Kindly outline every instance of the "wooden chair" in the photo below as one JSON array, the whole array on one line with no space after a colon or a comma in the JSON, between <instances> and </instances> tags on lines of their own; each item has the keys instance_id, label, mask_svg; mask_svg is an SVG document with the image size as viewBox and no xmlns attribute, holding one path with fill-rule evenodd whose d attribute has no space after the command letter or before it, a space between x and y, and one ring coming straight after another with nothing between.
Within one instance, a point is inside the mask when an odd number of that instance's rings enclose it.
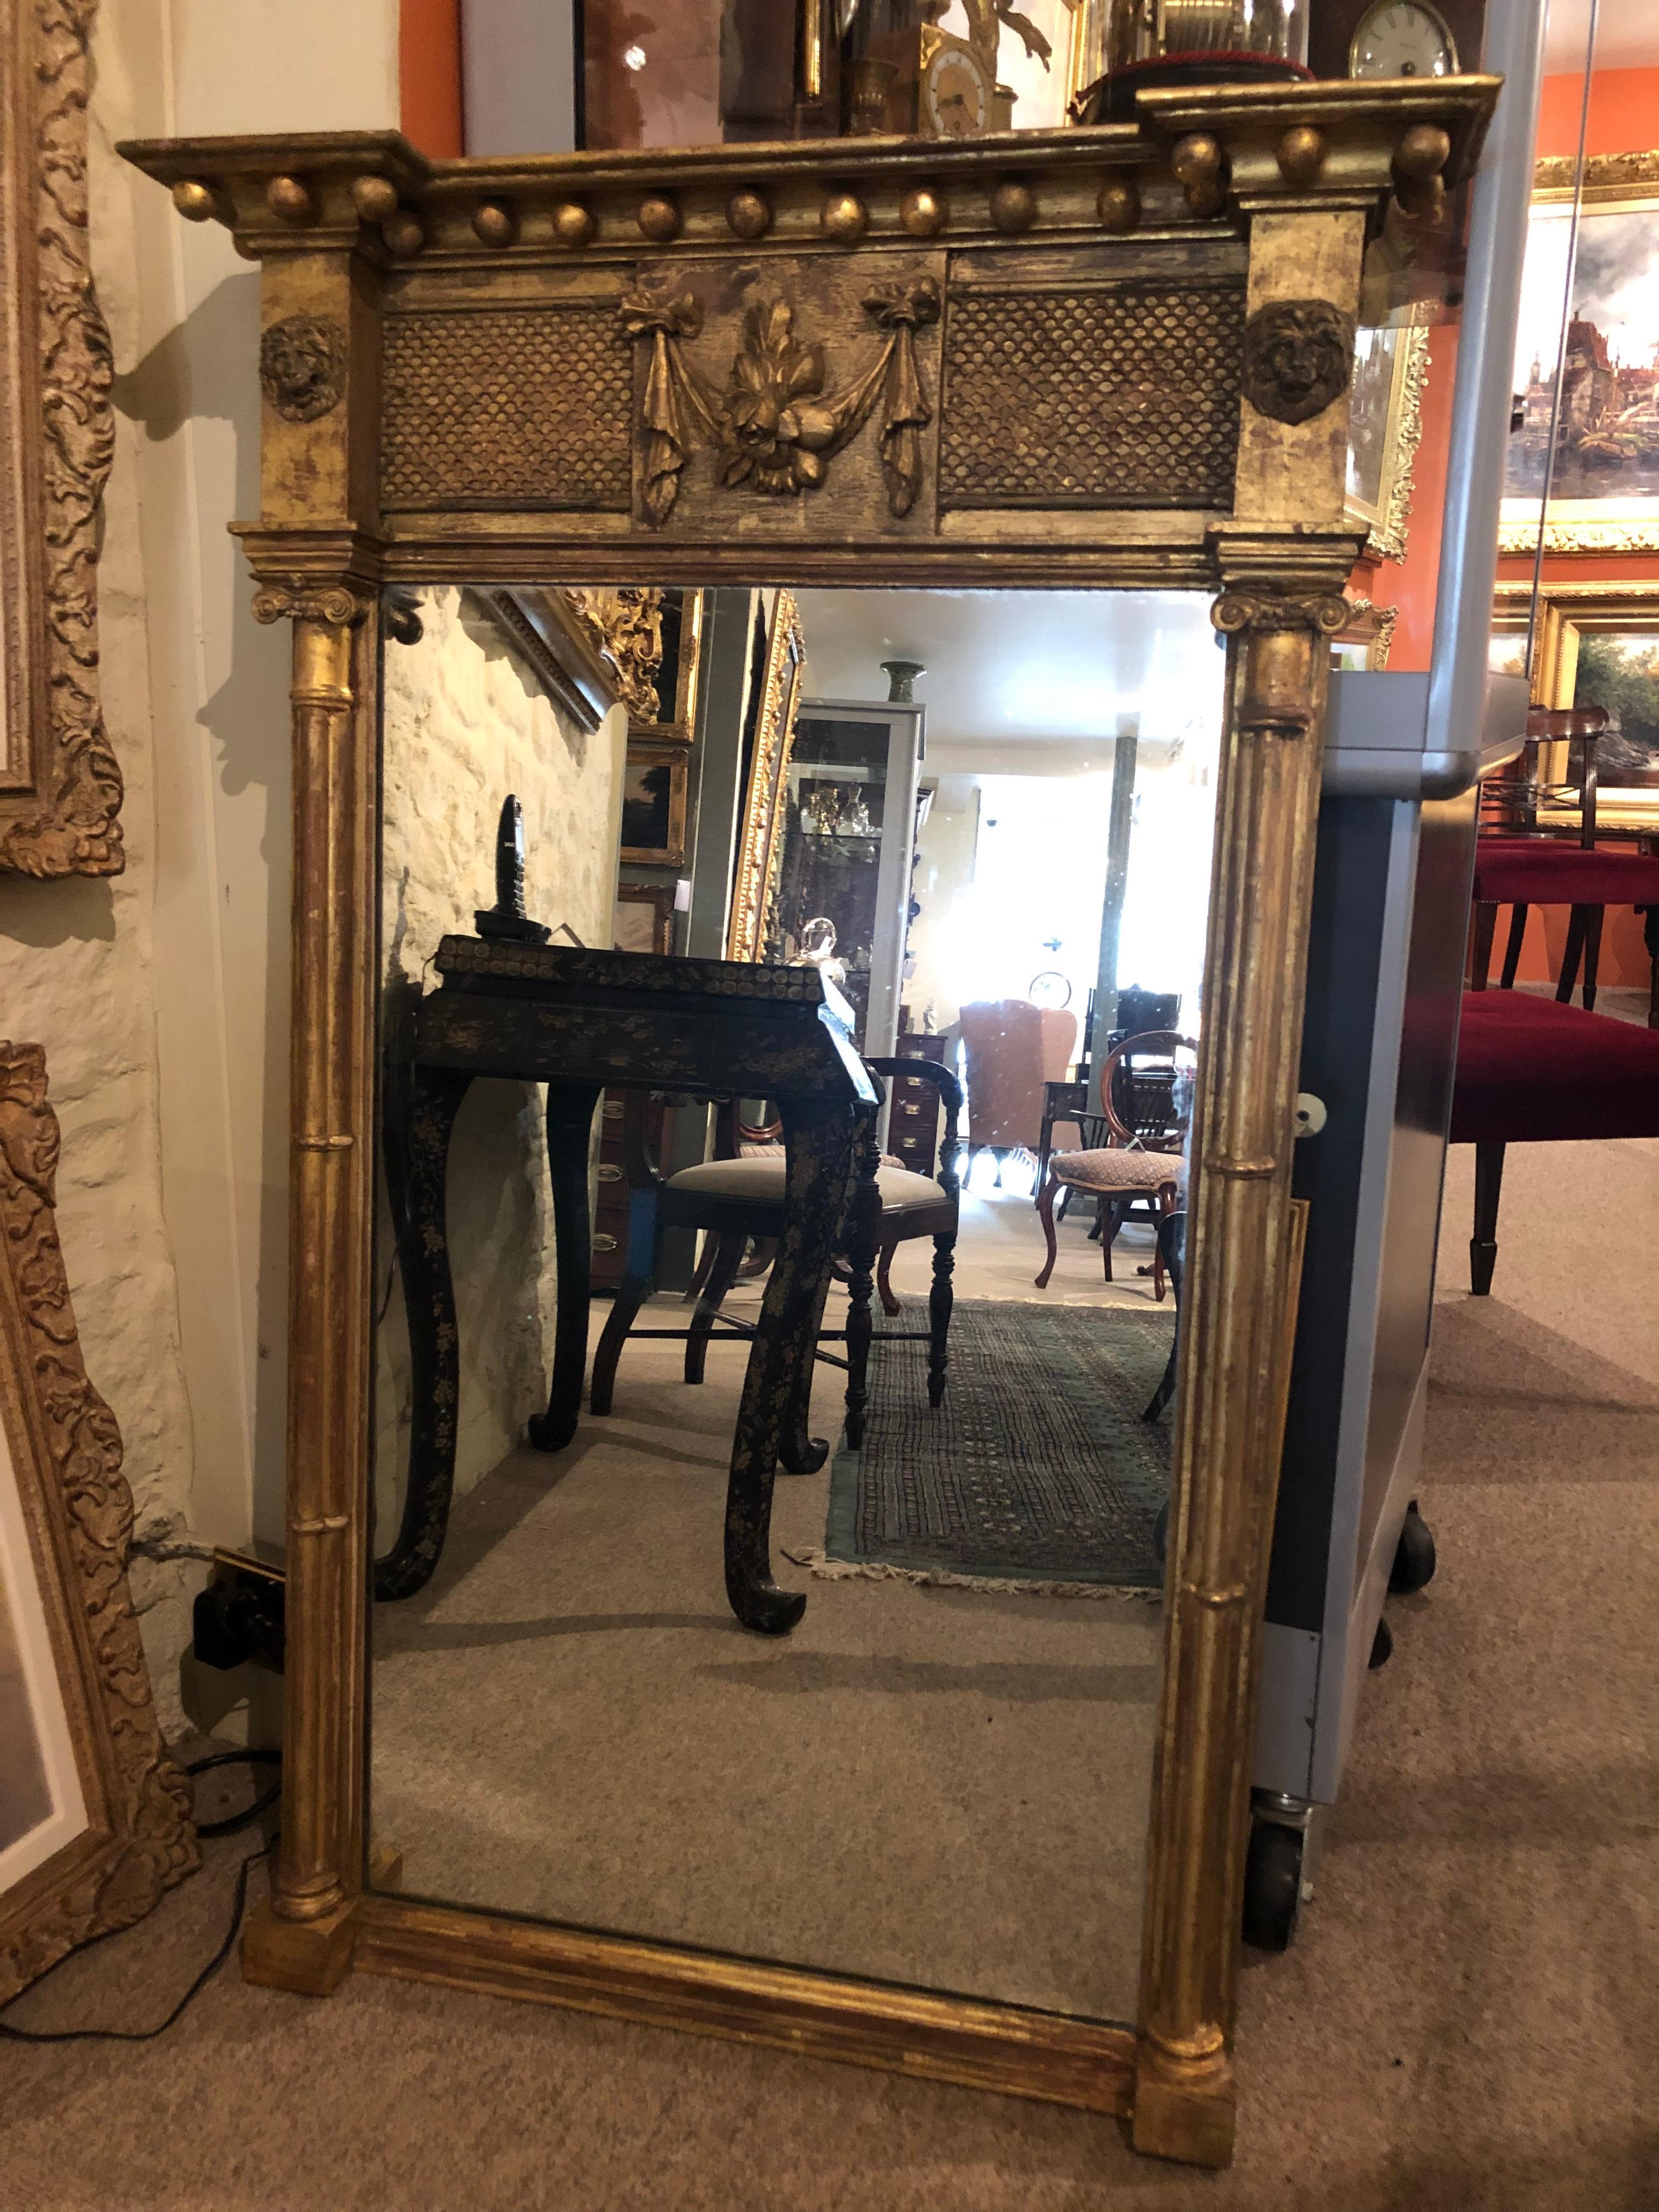
<instances>
[{"instance_id":1,"label":"wooden chair","mask_svg":"<svg viewBox=\"0 0 1659 2212\"><path fill-rule=\"evenodd\" d=\"M597 1416L610 1413L621 1351L630 1334L684 1340L684 1381L702 1382L708 1345L715 1327L747 1337L753 1325L721 1312L750 1240L775 1239L781 1232L786 1167L782 1146L758 1145L745 1156L712 1159L664 1178L646 1146L646 1093L629 1093L624 1127L624 1170L631 1191L628 1266L595 1353L590 1393L591 1409ZM927 1332L884 1331L884 1340L927 1340L929 1346L927 1391L931 1407L941 1405L945 1387L959 1192L957 1168L963 1091L951 1070L926 1061L878 1059L864 1063L873 1075L916 1075L936 1085L944 1100L946 1121L937 1179L877 1161L872 1131L864 1166L863 1186L849 1194L849 1309L845 1332L819 1332L819 1343L846 1340L846 1362L820 1352L817 1358L848 1368L848 1440L855 1446L861 1441L872 1328L870 1312L878 1256L903 1241L932 1236L935 1255ZM635 1317L653 1288L662 1233L673 1226L708 1231L714 1253L689 1328L635 1329ZM805 1436L804 1406L789 1426L780 1457L790 1473L812 1473L827 1454L827 1446Z\"/></svg>"},{"instance_id":2,"label":"wooden chair","mask_svg":"<svg viewBox=\"0 0 1659 2212\"><path fill-rule=\"evenodd\" d=\"M1583 1006L1593 1011L1597 993L1600 949L1606 907L1627 904L1646 910L1645 938L1651 963L1648 1026L1659 1029L1659 856L1597 848L1597 742L1617 730L1599 706L1530 712L1520 778L1495 780L1481 786L1482 831L1477 842L1473 891L1474 917L1470 985L1476 993L1486 990L1498 906L1510 905L1511 917L1498 986L1506 992L1514 987L1531 906L1568 906L1568 933L1555 995L1559 1003L1570 1002L1583 965ZM1578 829L1552 833L1539 815L1545 792L1538 765L1542 744L1564 741L1578 749Z\"/></svg>"},{"instance_id":3,"label":"wooden chair","mask_svg":"<svg viewBox=\"0 0 1659 2212\"><path fill-rule=\"evenodd\" d=\"M1155 1224L1176 1209L1183 1171L1182 1158L1191 1090L1176 1055L1196 1053L1194 1042L1172 1030L1158 1030L1126 1038L1110 1054L1102 1071L1101 1095L1109 1137L1106 1146L1053 1155L1037 1202L1047 1243L1046 1261L1035 1279L1038 1289L1048 1286L1057 1257L1055 1201L1066 1191L1075 1189L1096 1200L1101 1210L1104 1278L1111 1282L1111 1243L1137 1203L1146 1204ZM1161 1301L1165 1291L1165 1261L1159 1248L1152 1262L1155 1297Z\"/></svg>"},{"instance_id":4,"label":"wooden chair","mask_svg":"<svg viewBox=\"0 0 1659 2212\"><path fill-rule=\"evenodd\" d=\"M1659 1034L1526 993L1470 994L1464 994L1449 1140L1476 1147L1474 1218L1470 1246L1472 1294L1489 1295L1497 1255L1497 1226L1505 1147L1511 1142L1553 1142L1659 1135Z\"/></svg>"}]
</instances>

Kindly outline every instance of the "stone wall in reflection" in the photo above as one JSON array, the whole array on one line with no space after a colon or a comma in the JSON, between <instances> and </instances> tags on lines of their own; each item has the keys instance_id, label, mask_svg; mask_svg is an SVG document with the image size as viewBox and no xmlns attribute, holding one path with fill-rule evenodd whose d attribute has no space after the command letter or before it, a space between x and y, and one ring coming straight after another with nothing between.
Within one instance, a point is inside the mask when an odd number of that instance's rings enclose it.
<instances>
[{"instance_id":1,"label":"stone wall in reflection","mask_svg":"<svg viewBox=\"0 0 1659 2212\"><path fill-rule=\"evenodd\" d=\"M584 733L555 706L473 593L446 586L424 595L421 642L385 646L381 922L384 1028L436 980L428 965L445 933L472 934L474 910L493 902L495 834L502 798L515 792L525 811L527 911L551 927L564 921L586 945L609 945L616 876L624 716L616 708L597 732ZM455 1127L448 1185L449 1226L462 1358L455 1484L465 1492L522 1440L526 1419L544 1398L552 1344L554 1240L538 1085L483 1079L474 1085ZM388 1540L403 1494L410 1414L408 1346L383 1188L379 1210L374 1481L381 1549Z\"/></svg>"}]
</instances>

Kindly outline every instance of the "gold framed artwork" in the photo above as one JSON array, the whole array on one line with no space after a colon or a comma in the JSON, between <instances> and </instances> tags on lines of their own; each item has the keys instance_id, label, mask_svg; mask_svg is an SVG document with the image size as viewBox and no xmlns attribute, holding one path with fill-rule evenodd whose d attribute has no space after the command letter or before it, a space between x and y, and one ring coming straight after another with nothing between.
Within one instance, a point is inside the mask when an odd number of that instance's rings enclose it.
<instances>
[{"instance_id":1,"label":"gold framed artwork","mask_svg":"<svg viewBox=\"0 0 1659 2212\"><path fill-rule=\"evenodd\" d=\"M621 860L624 864L678 868L684 864L690 768L686 749L679 744L629 738L628 742L622 804Z\"/></svg>"},{"instance_id":2,"label":"gold framed artwork","mask_svg":"<svg viewBox=\"0 0 1659 2212\"><path fill-rule=\"evenodd\" d=\"M1359 597L1350 599L1350 618L1332 639L1332 667L1337 671L1386 671L1399 612L1396 606L1378 606L1367 598Z\"/></svg>"},{"instance_id":3,"label":"gold framed artwork","mask_svg":"<svg viewBox=\"0 0 1659 2212\"><path fill-rule=\"evenodd\" d=\"M762 958L766 939L766 921L782 852L782 821L788 763L793 749L805 653L796 602L792 592L780 590L771 614L759 706L747 763L726 951L729 959L756 963Z\"/></svg>"},{"instance_id":4,"label":"gold framed artwork","mask_svg":"<svg viewBox=\"0 0 1659 2212\"><path fill-rule=\"evenodd\" d=\"M1514 390L1522 398L1522 422L1510 439L1500 526L1500 551L1529 555L1541 536L1546 554L1613 555L1659 550L1659 150L1588 158L1578 189L1572 160L1548 159L1536 165L1517 330ZM1563 329L1569 267L1571 272L1571 302ZM1540 509L1548 472L1547 507Z\"/></svg>"},{"instance_id":5,"label":"gold framed artwork","mask_svg":"<svg viewBox=\"0 0 1659 2212\"><path fill-rule=\"evenodd\" d=\"M1650 830L1659 828L1659 581L1574 585L1547 581L1540 590L1531 658L1533 702L1553 708L1595 704L1607 710L1611 724L1596 747L1598 824L1603 828ZM1531 586L1499 586L1495 605L1492 656L1524 652ZM1543 747L1540 776L1547 785L1565 785L1569 774L1565 744Z\"/></svg>"},{"instance_id":6,"label":"gold framed artwork","mask_svg":"<svg viewBox=\"0 0 1659 2212\"><path fill-rule=\"evenodd\" d=\"M650 678L655 706L652 718L641 723L630 718L630 734L635 738L667 744L691 744L696 734L703 616L704 593L694 588L670 587L659 592L659 648L656 667Z\"/></svg>"},{"instance_id":7,"label":"gold framed artwork","mask_svg":"<svg viewBox=\"0 0 1659 2212\"><path fill-rule=\"evenodd\" d=\"M613 948L617 951L668 957L673 952L675 891L672 885L625 884L618 885L613 930Z\"/></svg>"},{"instance_id":8,"label":"gold framed artwork","mask_svg":"<svg viewBox=\"0 0 1659 2212\"><path fill-rule=\"evenodd\" d=\"M1429 362L1429 332L1426 329L1361 328L1357 331L1345 494L1345 513L1350 522L1366 530L1365 556L1400 562L1406 556L1415 459L1422 433L1422 402Z\"/></svg>"},{"instance_id":9,"label":"gold framed artwork","mask_svg":"<svg viewBox=\"0 0 1659 2212\"><path fill-rule=\"evenodd\" d=\"M191 220L223 222L261 273L263 325L289 341L266 366L259 520L240 531L261 618L291 624L295 848L291 1285L284 1802L279 1859L243 1945L250 1979L323 1997L356 1968L437 1980L1128 2117L1138 2149L1215 2166L1231 2157L1237 2094L1233 2057L1256 1692L1297 1259L1291 1170L1330 650L1361 532L1331 526L1341 512L1352 327L1368 238L1389 216L1405 134L1444 154L1449 191L1471 174L1499 87L1468 79L1147 89L1130 126L1028 133L1012 177L1005 143L845 140L431 165L392 132L145 143L124 149ZM899 1975L759 1939L707 1942L667 1904L598 1926L559 1904L501 1909L471 1877L416 1897L375 1878L368 1841L390 1803L367 1751L392 1695L371 1603L374 1257L379 672L371 621L386 586L432 579L615 589L722 586L776 593L749 762L738 780L738 875L727 953L752 963L762 938L804 654L795 590L1201 591L1225 647L1188 1233L1155 1693L1146 1707L1145 1829L1090 1900L1089 1948L1120 1905L1123 1997L1058 2009L1017 1988L980 1989L931 1961ZM788 1199L751 1356L754 1498L726 1524L770 1570L771 1467L807 1407L781 1354L817 1334L808 1210ZM674 777L643 781L687 746L633 748L635 856L673 866ZM795 1188L845 1189L846 1125L794 1145ZM794 1011L802 979L782 971L748 990L728 971L709 991ZM316 407L314 365L332 331L348 374L328 407ZM1285 171L1263 151L1317 137L1327 158ZM789 1686L787 1642L734 1648ZM791 1835L812 1816L783 1795L767 1801ZM520 982L529 955L511 944L488 951ZM573 1000L571 1032L606 1046Z\"/></svg>"},{"instance_id":10,"label":"gold framed artwork","mask_svg":"<svg viewBox=\"0 0 1659 2212\"><path fill-rule=\"evenodd\" d=\"M88 241L87 108L94 5L64 8L43 0L0 0L0 292L10 311L0 319L0 868L37 877L118 874L125 865L121 826L122 778L102 722L98 672L97 569L103 492L114 451L112 346L93 289Z\"/></svg>"},{"instance_id":11,"label":"gold framed artwork","mask_svg":"<svg viewBox=\"0 0 1659 2212\"><path fill-rule=\"evenodd\" d=\"M77 1946L136 1919L200 1863L186 1780L162 1747L125 1569L133 1510L114 1415L86 1377L54 1224L54 1185L60 1140L40 1047L0 1042L0 2003Z\"/></svg>"}]
</instances>

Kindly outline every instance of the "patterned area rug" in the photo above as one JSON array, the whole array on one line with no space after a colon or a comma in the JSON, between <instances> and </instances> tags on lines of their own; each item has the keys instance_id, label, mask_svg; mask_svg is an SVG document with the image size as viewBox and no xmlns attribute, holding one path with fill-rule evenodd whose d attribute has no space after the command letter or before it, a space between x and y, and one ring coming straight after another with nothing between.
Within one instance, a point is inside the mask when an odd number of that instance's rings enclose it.
<instances>
[{"instance_id":1,"label":"patterned area rug","mask_svg":"<svg viewBox=\"0 0 1659 2212\"><path fill-rule=\"evenodd\" d=\"M870 1413L862 1450L842 1449L833 1465L825 1555L820 1571L888 1568L941 1579L1159 1590L1163 1579L1153 1548L1153 1522L1168 1492L1170 1416L1148 1425L1140 1417L1164 1370L1175 1327L1172 1307L1145 1314L1082 1305L958 1299L951 1322L948 1389L938 1414L926 1402L926 1343L879 1345L872 1356ZM891 1328L925 1328L926 1310L912 1302Z\"/></svg>"}]
</instances>

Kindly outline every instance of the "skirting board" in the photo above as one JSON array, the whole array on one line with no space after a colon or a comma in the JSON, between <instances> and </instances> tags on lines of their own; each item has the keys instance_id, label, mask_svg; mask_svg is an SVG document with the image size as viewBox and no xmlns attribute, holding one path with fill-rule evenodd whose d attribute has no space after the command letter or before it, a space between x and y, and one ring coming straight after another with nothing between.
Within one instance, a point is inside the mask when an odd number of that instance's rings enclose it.
<instances>
[{"instance_id":1,"label":"skirting board","mask_svg":"<svg viewBox=\"0 0 1659 2212\"><path fill-rule=\"evenodd\" d=\"M363 1969L799 2051L803 2054L1119 2116L1133 2105L1137 2038L1127 2027L735 1960L369 1893L358 1905L354 1963Z\"/></svg>"}]
</instances>

